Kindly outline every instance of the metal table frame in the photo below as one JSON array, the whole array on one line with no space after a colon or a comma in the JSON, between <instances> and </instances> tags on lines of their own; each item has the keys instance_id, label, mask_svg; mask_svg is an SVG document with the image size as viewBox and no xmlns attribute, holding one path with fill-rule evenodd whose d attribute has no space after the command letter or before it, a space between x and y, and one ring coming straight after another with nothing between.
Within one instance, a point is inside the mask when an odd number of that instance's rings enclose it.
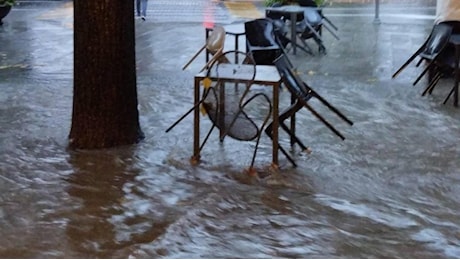
<instances>
[{"instance_id":1,"label":"metal table frame","mask_svg":"<svg viewBox=\"0 0 460 260\"><path fill-rule=\"evenodd\" d=\"M273 127L272 150L272 165L278 167L279 163L278 158L278 153L279 147L278 147L279 107L279 93L281 82L281 78L275 66L263 65L256 65L256 72L255 79L251 82L254 84L268 86L272 87L272 102L273 108L272 113ZM200 109L198 105L200 101L201 94L200 87L202 81L207 78L214 82L218 80L222 82L229 82L244 83L249 81L238 77L238 74L229 73L228 75L224 75L220 74L218 78L212 74L208 76L204 71L203 73L197 74L194 78L194 104L197 105L194 110L193 131L193 151L192 162L200 162ZM254 66L252 65L237 65L240 66Z\"/></svg>"}]
</instances>

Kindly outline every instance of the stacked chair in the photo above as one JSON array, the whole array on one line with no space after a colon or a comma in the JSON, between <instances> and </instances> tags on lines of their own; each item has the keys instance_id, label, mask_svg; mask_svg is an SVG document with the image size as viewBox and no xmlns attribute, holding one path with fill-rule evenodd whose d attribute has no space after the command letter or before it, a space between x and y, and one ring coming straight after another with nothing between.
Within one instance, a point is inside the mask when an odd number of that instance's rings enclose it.
<instances>
[{"instance_id":1,"label":"stacked chair","mask_svg":"<svg viewBox=\"0 0 460 260\"><path fill-rule=\"evenodd\" d=\"M291 137L291 146L298 144L303 151L307 151L308 147L302 143L302 142L295 133L295 125L291 125L290 129L285 123L286 119L291 119L291 124L294 120L295 116L302 108L306 108L310 112L335 134L343 140L346 138L330 123L325 119L308 103L310 99L315 98L333 112L344 121L350 125L354 123L327 101L303 81L295 72L287 56L282 55L274 62L282 78L284 85L293 97L293 104L284 111L279 114L279 126ZM285 148L278 144L280 150L293 165L295 168L296 164ZM268 136L272 139L273 125L271 122L267 127L265 131Z\"/></svg>"},{"instance_id":2,"label":"stacked chair","mask_svg":"<svg viewBox=\"0 0 460 260\"><path fill-rule=\"evenodd\" d=\"M313 39L318 46L319 52L324 54L326 53L326 49L323 43L322 32L323 27L327 29L331 33L333 37L339 40L339 38L336 33L338 29L323 13L322 9L317 6L314 0L298 0L299 5L304 7L304 12L296 17L297 22L296 25L296 35L291 35L285 38L290 40L285 42L290 43L295 43L291 39L294 37L298 37L304 45L302 47L296 43L296 47L300 47L300 49L309 54L313 54L307 42L308 39ZM285 27L287 21L291 17L284 16L278 12L273 12L267 11L266 16L271 19L281 22L277 27ZM275 4L271 7L277 7Z\"/></svg>"},{"instance_id":3,"label":"stacked chair","mask_svg":"<svg viewBox=\"0 0 460 260\"><path fill-rule=\"evenodd\" d=\"M319 52L324 54L326 53L326 49L323 43L322 32L323 27L327 29L335 39L339 40L339 38L335 32L339 29L328 19L328 18L324 16L323 12L317 7L313 0L311 4L307 4L303 15L303 19L296 26L297 35L306 46L307 44L306 40L313 39L317 43Z\"/></svg>"},{"instance_id":4,"label":"stacked chair","mask_svg":"<svg viewBox=\"0 0 460 260\"><path fill-rule=\"evenodd\" d=\"M431 94L439 81L443 78L453 76L458 69L458 61L456 58L456 48L450 42L450 38L454 31L458 31L460 27L458 22L444 22L434 25L428 37L418 50L416 50L406 61L392 76L392 79L396 77L410 64L419 57L419 60L416 64L416 68L425 62L425 67L417 77L413 83L414 87L428 72L428 82L427 86L422 93L422 97L428 93ZM443 103L445 104L452 94L456 86L454 86L446 98Z\"/></svg>"}]
</instances>

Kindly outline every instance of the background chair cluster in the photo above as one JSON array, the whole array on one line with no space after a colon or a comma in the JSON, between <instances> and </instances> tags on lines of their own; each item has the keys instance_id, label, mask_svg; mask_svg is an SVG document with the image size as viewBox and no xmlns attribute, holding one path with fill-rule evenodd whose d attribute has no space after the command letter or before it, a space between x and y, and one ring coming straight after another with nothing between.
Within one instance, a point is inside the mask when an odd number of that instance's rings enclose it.
<instances>
[{"instance_id":1,"label":"background chair cluster","mask_svg":"<svg viewBox=\"0 0 460 260\"><path fill-rule=\"evenodd\" d=\"M420 74L418 75L413 83L414 87L428 73L428 83L423 92L422 93L422 97L428 93L431 94L438 83L443 78L454 77L454 85L442 104L445 104L454 92L458 92L459 75L460 49L460 22L442 22L434 25L429 35L425 41L406 61L392 76L392 79L396 77L410 64L419 57L419 61L415 64L418 68L423 62L425 66ZM454 97L454 105L458 107L458 93Z\"/></svg>"}]
</instances>

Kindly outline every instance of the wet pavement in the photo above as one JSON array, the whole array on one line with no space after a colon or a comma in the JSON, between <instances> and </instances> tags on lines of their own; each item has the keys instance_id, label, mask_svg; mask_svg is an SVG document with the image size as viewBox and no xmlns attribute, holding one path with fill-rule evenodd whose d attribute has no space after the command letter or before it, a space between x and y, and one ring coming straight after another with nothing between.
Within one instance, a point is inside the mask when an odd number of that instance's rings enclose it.
<instances>
[{"instance_id":1,"label":"wet pavement","mask_svg":"<svg viewBox=\"0 0 460 260\"><path fill-rule=\"evenodd\" d=\"M147 138L137 145L99 151L70 151L66 148L71 116L73 59L72 2L48 1L31 1L13 9L0 28L0 150L0 256L8 258L346 258L460 258L460 163L459 159L460 117L459 109L442 103L453 82L446 78L431 96L421 97L424 81L413 87L412 82L421 69L411 65L395 80L390 76L427 37L433 22L434 6L413 1L400 5L394 3L382 5L379 24L374 22L374 6L370 4L335 4L323 11L339 28L339 42L324 31L327 55L290 55L302 78L356 123L351 128L332 116L330 118L348 139L342 142L308 113L298 113L299 132L314 152L308 155L292 151L299 166L293 169L281 154L281 171L274 177L258 181L245 179L241 170L248 166L254 143L238 142L228 139L222 144L210 141L202 153L203 163L195 167L189 164L192 147L192 122L190 117L168 134L163 131L192 105L193 76L203 65L204 57L200 56L185 72L180 69L204 43L204 23L234 24L249 19L225 3L206 0L150 1L147 21L136 20L137 78L141 127ZM257 160L258 168L268 164L271 158L270 141L264 136ZM253 2L255 10L243 14L249 16L264 15L261 2ZM281 92L281 102L287 103L289 98L286 92ZM283 145L288 143L287 137L281 137ZM234 48L231 40L225 49ZM319 105L318 110L329 116Z\"/></svg>"}]
</instances>

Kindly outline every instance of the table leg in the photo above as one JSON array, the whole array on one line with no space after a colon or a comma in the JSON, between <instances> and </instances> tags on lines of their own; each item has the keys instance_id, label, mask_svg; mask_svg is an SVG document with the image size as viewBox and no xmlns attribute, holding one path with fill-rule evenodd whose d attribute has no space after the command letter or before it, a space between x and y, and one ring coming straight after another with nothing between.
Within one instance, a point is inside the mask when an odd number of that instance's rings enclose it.
<instances>
[{"instance_id":1,"label":"table leg","mask_svg":"<svg viewBox=\"0 0 460 260\"><path fill-rule=\"evenodd\" d=\"M455 73L454 98L454 106L457 107L458 107L458 101L459 89L458 91L459 83L459 79L460 75L459 71L460 53L460 46L456 44L455 49L455 58L456 62L455 67Z\"/></svg>"},{"instance_id":2,"label":"table leg","mask_svg":"<svg viewBox=\"0 0 460 260\"><path fill-rule=\"evenodd\" d=\"M239 35L235 35L234 38L235 36L235 49L237 52L235 54L235 62L237 65L239 61L238 58L238 53L237 53L239 50Z\"/></svg>"},{"instance_id":3,"label":"table leg","mask_svg":"<svg viewBox=\"0 0 460 260\"><path fill-rule=\"evenodd\" d=\"M205 28L205 41L207 41L209 37L210 31L212 31L212 29L210 28ZM210 55L209 51L206 47L205 60L207 64L209 60L209 55Z\"/></svg>"},{"instance_id":4,"label":"table leg","mask_svg":"<svg viewBox=\"0 0 460 260\"><path fill-rule=\"evenodd\" d=\"M219 127L220 130L219 135L220 142L223 142L227 131L225 123L225 101L226 103L225 96L225 82L217 82L219 90L218 105L219 103L218 114L217 123Z\"/></svg>"},{"instance_id":5,"label":"table leg","mask_svg":"<svg viewBox=\"0 0 460 260\"><path fill-rule=\"evenodd\" d=\"M275 83L273 86L273 125L272 152L272 162L273 166L278 167L279 163L278 158L278 154L279 146L278 148L279 130L279 95L280 83Z\"/></svg>"},{"instance_id":6,"label":"table leg","mask_svg":"<svg viewBox=\"0 0 460 260\"><path fill-rule=\"evenodd\" d=\"M193 154L192 158L191 158L193 162L198 162L200 159L200 113L199 115L200 110L200 106L196 106L194 110L194 126L193 130L194 132L193 137L194 135L193 148ZM199 103L200 101L200 85L201 79L196 77L195 76L194 85L194 103L195 105Z\"/></svg>"},{"instance_id":7,"label":"table leg","mask_svg":"<svg viewBox=\"0 0 460 260\"><path fill-rule=\"evenodd\" d=\"M296 29L297 17L297 13L293 12L291 14L291 35L293 51L294 56L296 53L297 43Z\"/></svg>"},{"instance_id":8,"label":"table leg","mask_svg":"<svg viewBox=\"0 0 460 260\"><path fill-rule=\"evenodd\" d=\"M296 128L296 113L295 113L291 116L290 123L290 129L292 133L292 135L290 137L290 143L291 147L293 147L295 143L295 139L294 139ZM292 93L291 96L291 106L296 102L296 98Z\"/></svg>"}]
</instances>

